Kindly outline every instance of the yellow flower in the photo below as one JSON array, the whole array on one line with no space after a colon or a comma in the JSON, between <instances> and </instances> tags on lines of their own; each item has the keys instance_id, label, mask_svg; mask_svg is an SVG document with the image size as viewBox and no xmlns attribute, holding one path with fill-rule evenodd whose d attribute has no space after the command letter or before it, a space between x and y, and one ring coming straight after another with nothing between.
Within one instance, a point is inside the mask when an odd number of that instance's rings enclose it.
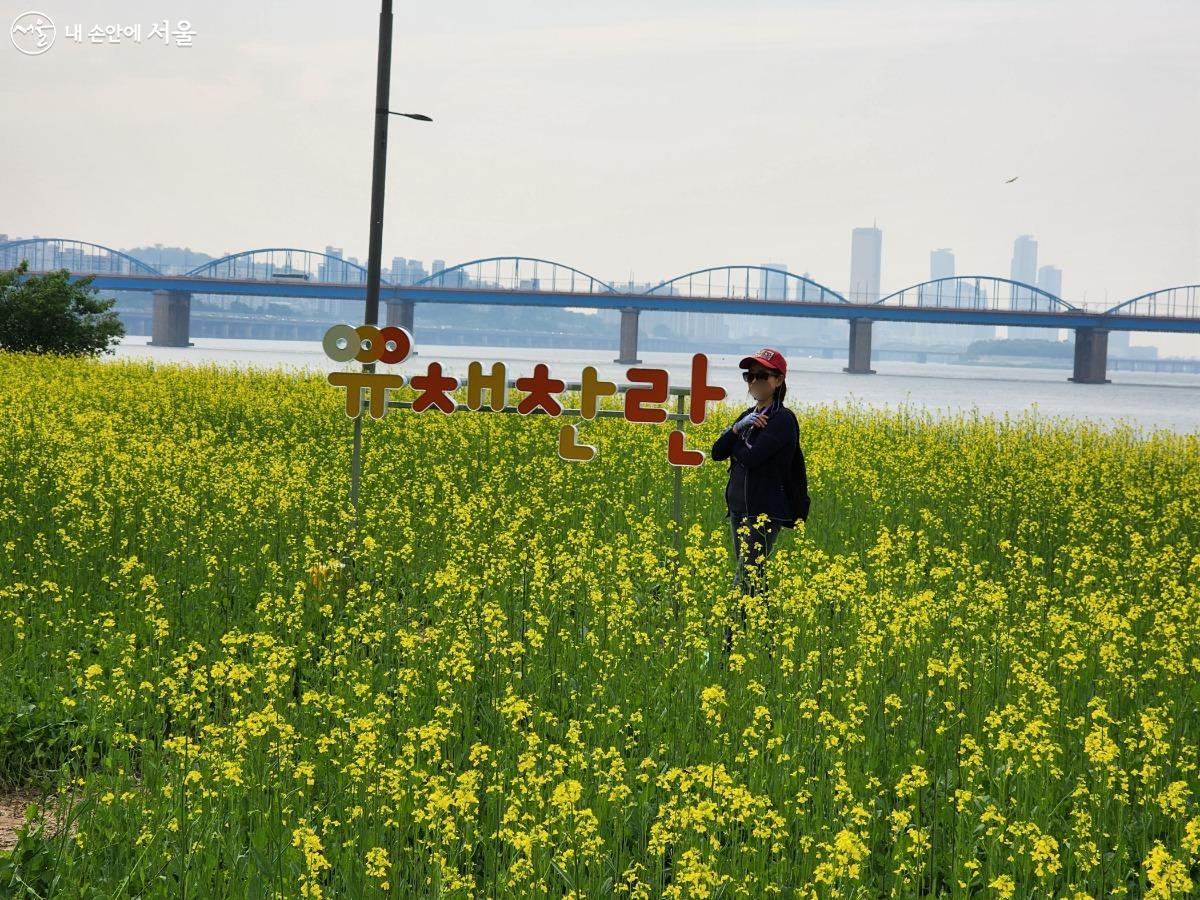
<instances>
[{"instance_id":1,"label":"yellow flower","mask_svg":"<svg viewBox=\"0 0 1200 900\"><path fill-rule=\"evenodd\" d=\"M1165 814L1173 817L1182 816L1187 812L1190 789L1188 783L1180 780L1170 783L1158 796L1156 801Z\"/></svg>"},{"instance_id":2,"label":"yellow flower","mask_svg":"<svg viewBox=\"0 0 1200 900\"><path fill-rule=\"evenodd\" d=\"M924 768L915 764L911 766L910 771L902 776L896 787L896 794L900 797L906 797L916 793L920 788L929 785L928 774Z\"/></svg>"},{"instance_id":3,"label":"yellow flower","mask_svg":"<svg viewBox=\"0 0 1200 900\"><path fill-rule=\"evenodd\" d=\"M370 877L386 878L389 870L390 864L388 852L385 848L379 847L375 847L367 851L365 868L366 874Z\"/></svg>"},{"instance_id":4,"label":"yellow flower","mask_svg":"<svg viewBox=\"0 0 1200 900\"><path fill-rule=\"evenodd\" d=\"M314 830L308 826L303 824L293 830L292 846L301 850L305 860L305 874L301 876L301 896L317 898L322 896L321 888L314 880L322 870L330 867L324 855L322 843Z\"/></svg>"},{"instance_id":5,"label":"yellow flower","mask_svg":"<svg viewBox=\"0 0 1200 900\"><path fill-rule=\"evenodd\" d=\"M1015 883L1013 878L1009 875L1002 875L993 879L988 886L996 892L996 896L1004 900L1008 900L1013 897L1015 890Z\"/></svg>"},{"instance_id":6,"label":"yellow flower","mask_svg":"<svg viewBox=\"0 0 1200 900\"><path fill-rule=\"evenodd\" d=\"M572 779L568 779L555 786L551 801L554 806L561 809L573 807L578 802L582 795L582 787L579 781Z\"/></svg>"},{"instance_id":7,"label":"yellow flower","mask_svg":"<svg viewBox=\"0 0 1200 900\"><path fill-rule=\"evenodd\" d=\"M1144 864L1147 879L1151 885L1145 896L1149 900L1164 900L1168 898L1189 896L1193 885L1187 865L1171 856L1160 841L1156 842L1147 855Z\"/></svg>"},{"instance_id":8,"label":"yellow flower","mask_svg":"<svg viewBox=\"0 0 1200 900\"><path fill-rule=\"evenodd\" d=\"M707 720L714 724L720 724L722 718L720 710L726 703L726 694L724 688L714 685L703 688L701 695L701 707Z\"/></svg>"}]
</instances>

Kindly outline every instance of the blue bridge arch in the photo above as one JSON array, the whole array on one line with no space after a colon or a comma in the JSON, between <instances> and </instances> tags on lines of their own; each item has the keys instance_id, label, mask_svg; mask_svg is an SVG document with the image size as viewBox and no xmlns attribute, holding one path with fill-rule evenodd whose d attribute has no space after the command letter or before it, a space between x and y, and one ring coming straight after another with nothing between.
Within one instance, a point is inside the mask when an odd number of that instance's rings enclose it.
<instances>
[{"instance_id":1,"label":"blue bridge arch","mask_svg":"<svg viewBox=\"0 0 1200 900\"><path fill-rule=\"evenodd\" d=\"M541 290L574 293L611 293L615 290L609 283L572 266L548 259L522 256L493 256L459 263L414 282L413 287L477 287L507 290Z\"/></svg>"},{"instance_id":2,"label":"blue bridge arch","mask_svg":"<svg viewBox=\"0 0 1200 900\"><path fill-rule=\"evenodd\" d=\"M998 276L968 275L935 279L907 287L874 301L875 305L887 306L1006 311L1079 311L1077 307L1061 298L1035 286Z\"/></svg>"},{"instance_id":3,"label":"blue bridge arch","mask_svg":"<svg viewBox=\"0 0 1200 900\"><path fill-rule=\"evenodd\" d=\"M140 260L121 251L102 245L80 240L63 238L32 238L10 241L0 245L0 271L15 268L23 260L28 261L31 270L42 272L65 269L82 274L129 274L156 275L161 274L157 269Z\"/></svg>"},{"instance_id":4,"label":"blue bridge arch","mask_svg":"<svg viewBox=\"0 0 1200 900\"><path fill-rule=\"evenodd\" d=\"M187 276L256 280L298 280L342 284L366 283L368 270L357 263L319 251L298 248L274 247L240 251L205 263L189 271ZM380 279L386 284L388 279Z\"/></svg>"},{"instance_id":5,"label":"blue bridge arch","mask_svg":"<svg viewBox=\"0 0 1200 900\"><path fill-rule=\"evenodd\" d=\"M1200 285L1192 284L1159 289L1124 301L1105 311L1105 315L1124 314L1122 315L1200 317Z\"/></svg>"},{"instance_id":6,"label":"blue bridge arch","mask_svg":"<svg viewBox=\"0 0 1200 900\"><path fill-rule=\"evenodd\" d=\"M716 299L777 300L797 302L844 303L848 302L841 294L809 278L779 269L758 265L723 265L694 270L662 281L645 294L672 294L686 297Z\"/></svg>"}]
</instances>

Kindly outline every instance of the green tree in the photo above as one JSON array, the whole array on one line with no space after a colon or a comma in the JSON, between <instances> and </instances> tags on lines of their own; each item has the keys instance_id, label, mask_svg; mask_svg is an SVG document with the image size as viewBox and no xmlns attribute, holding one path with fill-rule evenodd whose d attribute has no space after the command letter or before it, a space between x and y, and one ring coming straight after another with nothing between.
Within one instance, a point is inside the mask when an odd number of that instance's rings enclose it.
<instances>
[{"instance_id":1,"label":"green tree","mask_svg":"<svg viewBox=\"0 0 1200 900\"><path fill-rule=\"evenodd\" d=\"M14 269L0 273L0 350L71 355L95 355L113 352L113 346L125 333L118 314L112 310L116 298L100 298L96 288L90 287L94 276L87 276L71 282L67 269L41 274L27 275L28 263L23 261Z\"/></svg>"}]
</instances>

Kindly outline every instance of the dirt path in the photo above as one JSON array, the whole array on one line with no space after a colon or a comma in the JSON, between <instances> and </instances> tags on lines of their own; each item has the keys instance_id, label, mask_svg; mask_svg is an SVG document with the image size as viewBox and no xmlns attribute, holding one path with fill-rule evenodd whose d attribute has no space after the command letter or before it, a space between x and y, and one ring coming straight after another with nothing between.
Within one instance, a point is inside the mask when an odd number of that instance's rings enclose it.
<instances>
[{"instance_id":1,"label":"dirt path","mask_svg":"<svg viewBox=\"0 0 1200 900\"><path fill-rule=\"evenodd\" d=\"M17 832L25 823L26 810L30 804L39 804L38 816L46 823L46 835L52 835L56 829L56 823L53 816L41 802L41 793L32 788L20 788L13 790L0 791L0 852L10 852L17 843ZM49 798L49 803L53 804L53 798Z\"/></svg>"}]
</instances>

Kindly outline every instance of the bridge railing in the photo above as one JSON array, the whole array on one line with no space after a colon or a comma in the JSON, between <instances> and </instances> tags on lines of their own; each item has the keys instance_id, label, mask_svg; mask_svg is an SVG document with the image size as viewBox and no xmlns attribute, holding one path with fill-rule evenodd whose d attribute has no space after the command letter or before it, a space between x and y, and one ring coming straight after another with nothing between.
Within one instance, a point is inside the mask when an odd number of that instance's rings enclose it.
<instances>
[{"instance_id":1,"label":"bridge railing","mask_svg":"<svg viewBox=\"0 0 1200 900\"><path fill-rule=\"evenodd\" d=\"M995 276L970 275L941 278L904 288L876 301L881 306L1030 312L1075 311L1077 307L1061 298L1035 286Z\"/></svg>"},{"instance_id":2,"label":"bridge railing","mask_svg":"<svg viewBox=\"0 0 1200 900\"><path fill-rule=\"evenodd\" d=\"M768 266L742 265L728 265L708 268L682 274L666 280L645 292L652 295L665 295L699 299L750 300L830 303L847 302L840 294L806 277Z\"/></svg>"},{"instance_id":3,"label":"bridge railing","mask_svg":"<svg viewBox=\"0 0 1200 900\"><path fill-rule=\"evenodd\" d=\"M1200 318L1200 285L1186 285L1162 289L1127 300L1102 312L1122 315L1189 318Z\"/></svg>"},{"instance_id":4,"label":"bridge railing","mask_svg":"<svg viewBox=\"0 0 1200 900\"><path fill-rule=\"evenodd\" d=\"M261 248L231 254L205 263L186 274L201 277L269 281L309 281L338 284L360 284L366 282L367 270L356 262L326 253L296 248ZM387 283L386 275L382 280Z\"/></svg>"},{"instance_id":5,"label":"bridge railing","mask_svg":"<svg viewBox=\"0 0 1200 900\"><path fill-rule=\"evenodd\" d=\"M0 271L16 268L23 261L27 262L30 270L36 272L48 272L66 269L74 273L93 274L155 275L159 273L155 268L121 251L84 241L54 238L36 238L11 241L0 244Z\"/></svg>"},{"instance_id":6,"label":"bridge railing","mask_svg":"<svg viewBox=\"0 0 1200 900\"><path fill-rule=\"evenodd\" d=\"M415 287L470 288L486 290L541 291L572 293L609 293L614 291L608 283L571 266L549 260L525 257L494 257L468 261L440 271L413 283Z\"/></svg>"}]
</instances>

